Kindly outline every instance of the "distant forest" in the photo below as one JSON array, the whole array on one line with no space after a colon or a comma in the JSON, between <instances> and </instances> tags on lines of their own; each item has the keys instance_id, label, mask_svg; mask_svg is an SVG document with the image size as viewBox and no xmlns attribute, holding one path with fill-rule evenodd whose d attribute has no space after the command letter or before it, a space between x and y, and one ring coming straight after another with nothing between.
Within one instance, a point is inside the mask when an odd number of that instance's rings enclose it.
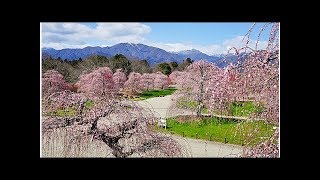
<instances>
[{"instance_id":1,"label":"distant forest","mask_svg":"<svg viewBox=\"0 0 320 180\"><path fill-rule=\"evenodd\" d=\"M56 70L62 74L65 78L67 82L71 83L75 83L78 79L81 74L84 73L90 72L98 67L108 67L114 72L118 69L123 69L123 71L127 76L131 72L136 72L141 74L145 73L149 73L161 71L164 75L170 75L174 70L182 71L189 65L194 61L189 58L180 63L174 62L164 62L157 64L152 68L146 60L128 59L124 55L120 54L116 54L114 57L108 58L104 56L98 55L92 55L87 58L83 59L79 58L78 60L63 60L59 57L60 58L55 59L51 57L46 57L42 58L42 73L44 73L48 70Z\"/></svg>"}]
</instances>

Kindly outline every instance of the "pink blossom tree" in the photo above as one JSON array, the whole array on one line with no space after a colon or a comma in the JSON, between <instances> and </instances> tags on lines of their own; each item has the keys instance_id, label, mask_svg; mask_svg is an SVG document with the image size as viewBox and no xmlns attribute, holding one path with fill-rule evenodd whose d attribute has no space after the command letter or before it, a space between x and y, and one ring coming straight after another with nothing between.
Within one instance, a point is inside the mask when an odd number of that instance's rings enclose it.
<instances>
[{"instance_id":1,"label":"pink blossom tree","mask_svg":"<svg viewBox=\"0 0 320 180\"><path fill-rule=\"evenodd\" d=\"M193 63L189 65L185 71L184 76L180 77L177 83L182 87L178 92L184 94L183 96L191 101L196 101L197 104L196 111L197 116L200 117L201 115L202 110L205 104L207 104L206 100L209 100L211 95L209 85L210 80L214 79L218 80L217 77L220 71L220 69L212 63L202 60Z\"/></svg>"},{"instance_id":2,"label":"pink blossom tree","mask_svg":"<svg viewBox=\"0 0 320 180\"><path fill-rule=\"evenodd\" d=\"M45 72L42 77L42 92L44 96L50 95L51 94L55 92L58 92L70 89L70 85L66 82L62 74L61 74L57 71L53 70L49 70Z\"/></svg>"},{"instance_id":3,"label":"pink blossom tree","mask_svg":"<svg viewBox=\"0 0 320 180\"><path fill-rule=\"evenodd\" d=\"M124 89L125 89L133 93L134 94L138 94L143 88L143 86L141 84L141 74L139 73L131 72L128 77L128 79L125 83L124 85Z\"/></svg>"},{"instance_id":4,"label":"pink blossom tree","mask_svg":"<svg viewBox=\"0 0 320 180\"><path fill-rule=\"evenodd\" d=\"M279 23L266 23L259 32L255 48L249 47L250 35L255 25L254 23L250 29L244 39L247 38L245 47L239 48L230 48L228 52L234 49L235 54L239 56L241 52L251 51L249 55L244 62L240 62L238 57L238 62L228 70L228 76L234 77L235 80L231 81L224 78L221 82L223 82L225 87L219 90L216 86L213 95L212 103L218 99L227 101L231 98L235 99L249 99L253 98L255 104L263 104L265 110L261 114L266 121L272 122L277 124L279 120L279 44ZM267 46L264 50L258 50L257 47L261 33L270 25L272 25Z\"/></svg>"},{"instance_id":5,"label":"pink blossom tree","mask_svg":"<svg viewBox=\"0 0 320 180\"><path fill-rule=\"evenodd\" d=\"M255 101L263 104L265 109L262 115L266 120L277 124L279 120L279 70L277 62L273 62L269 61L269 62L264 58L260 57L265 55L256 55L260 53L256 51L256 54L253 54L250 58L245 61L244 71L244 75L246 78L246 94L253 96ZM267 52L262 52L263 54Z\"/></svg>"},{"instance_id":6,"label":"pink blossom tree","mask_svg":"<svg viewBox=\"0 0 320 180\"><path fill-rule=\"evenodd\" d=\"M228 70L226 70L220 69L219 73L216 74L213 78L209 80L209 85L208 89L210 90L211 94L212 95L207 97L209 97L209 106L210 112L214 112L214 110L220 110L220 112L227 109L228 105L230 102L231 93L229 90L228 75L227 77Z\"/></svg>"},{"instance_id":7,"label":"pink blossom tree","mask_svg":"<svg viewBox=\"0 0 320 180\"><path fill-rule=\"evenodd\" d=\"M71 117L46 116L44 115L42 119L42 132L45 134L55 129L65 129L66 133L70 134L76 138L88 138L92 139L86 143L91 143L93 140L102 142L110 149L113 156L122 158L131 156L150 157L168 157L181 156L182 150L180 146L175 140L168 136L160 133L156 131L157 120L151 111L142 108L132 101L125 101L111 98L107 96L98 96L93 93L89 94L79 93L74 93L70 91L63 92L50 97L51 106L61 106L61 104L68 104L77 107L77 114ZM88 109L83 104L88 99L94 100L94 106ZM69 147L66 144L64 146Z\"/></svg>"},{"instance_id":8,"label":"pink blossom tree","mask_svg":"<svg viewBox=\"0 0 320 180\"><path fill-rule=\"evenodd\" d=\"M232 113L232 102L234 102L240 100L242 96L243 97L245 92L243 88L243 82L241 74L237 68L237 67L232 64L229 64L224 70L222 69L218 70L216 75L211 78L209 82L209 86L208 88L211 93L211 95L209 101L209 108L212 113L215 110L219 110L222 114L222 111L227 111L229 115L230 114Z\"/></svg>"},{"instance_id":9,"label":"pink blossom tree","mask_svg":"<svg viewBox=\"0 0 320 180\"><path fill-rule=\"evenodd\" d=\"M156 74L154 73L144 73L141 77L141 84L143 87L143 89L148 91L149 90L154 88L154 81L156 77Z\"/></svg>"},{"instance_id":10,"label":"pink blossom tree","mask_svg":"<svg viewBox=\"0 0 320 180\"><path fill-rule=\"evenodd\" d=\"M183 72L179 71L173 71L169 76L170 82L173 84L177 84L177 82L182 75L183 77Z\"/></svg>"},{"instance_id":11,"label":"pink blossom tree","mask_svg":"<svg viewBox=\"0 0 320 180\"><path fill-rule=\"evenodd\" d=\"M127 78L125 74L122 69L117 69L115 73L113 75L113 80L115 84L116 89L121 90L123 89L124 85L125 81L126 83Z\"/></svg>"},{"instance_id":12,"label":"pink blossom tree","mask_svg":"<svg viewBox=\"0 0 320 180\"><path fill-rule=\"evenodd\" d=\"M242 66L242 79L243 87L241 91L245 91L246 95L254 98L255 103L263 103L264 109L262 115L265 121L270 122L278 126L279 122L279 23L266 23L260 30L256 43L255 49L248 46L250 38L249 37L255 23L250 29L248 33L245 37L247 37L247 42L245 47L237 49L233 48L236 52L237 56L242 51L250 50L251 54L242 64L238 63L238 67ZM270 139L253 147L247 147L244 156L247 157L279 157L279 127L277 127ZM257 47L261 33L270 25L272 25L267 46L265 50L258 50Z\"/></svg>"},{"instance_id":13,"label":"pink blossom tree","mask_svg":"<svg viewBox=\"0 0 320 180\"><path fill-rule=\"evenodd\" d=\"M78 82L76 83L79 88L78 89L79 92L92 92L102 96L107 95L113 95L115 91L115 84L113 80L113 78L112 71L107 67L100 67L90 73L81 75Z\"/></svg>"},{"instance_id":14,"label":"pink blossom tree","mask_svg":"<svg viewBox=\"0 0 320 180\"><path fill-rule=\"evenodd\" d=\"M242 157L257 158L278 158L279 156L279 143L277 143L279 138L279 128L278 126L270 138L252 147L247 148L245 149L243 154Z\"/></svg>"},{"instance_id":15,"label":"pink blossom tree","mask_svg":"<svg viewBox=\"0 0 320 180\"><path fill-rule=\"evenodd\" d=\"M159 89L163 89L168 87L170 83L170 81L169 77L160 72L156 72L154 76L155 76L154 83L154 87Z\"/></svg>"},{"instance_id":16,"label":"pink blossom tree","mask_svg":"<svg viewBox=\"0 0 320 180\"><path fill-rule=\"evenodd\" d=\"M240 54L241 51L245 51L250 50L251 52L250 56L241 64L238 61L238 66L242 66L242 78L243 88L241 89L247 97L254 98L255 104L263 104L265 110L264 110L262 114L264 119L271 122L278 124L279 118L279 51L279 23L267 23L260 29L256 43L255 48L249 47L249 37L252 30L255 24L252 26L246 36L247 38L246 46L238 49L234 48L232 49L236 51L236 54ZM266 48L262 50L257 49L260 37L262 33L270 24L271 26L268 43Z\"/></svg>"},{"instance_id":17,"label":"pink blossom tree","mask_svg":"<svg viewBox=\"0 0 320 180\"><path fill-rule=\"evenodd\" d=\"M88 97L83 95L83 94L73 92L68 90L63 90L65 91L61 91L53 93L48 96L42 98L42 102L43 106L42 111L43 109L43 116L47 116L48 114L55 115L51 113L54 112L60 109L65 109L71 107L77 109L84 105L85 102L90 99Z\"/></svg>"},{"instance_id":18,"label":"pink blossom tree","mask_svg":"<svg viewBox=\"0 0 320 180\"><path fill-rule=\"evenodd\" d=\"M175 84L176 87L180 88L184 89L183 88L187 87L189 83L188 84L188 80L187 82L186 79L188 72L184 71L179 72L180 71L176 71L174 72L178 72L173 75L173 78L171 75L171 78L169 77L172 83Z\"/></svg>"}]
</instances>

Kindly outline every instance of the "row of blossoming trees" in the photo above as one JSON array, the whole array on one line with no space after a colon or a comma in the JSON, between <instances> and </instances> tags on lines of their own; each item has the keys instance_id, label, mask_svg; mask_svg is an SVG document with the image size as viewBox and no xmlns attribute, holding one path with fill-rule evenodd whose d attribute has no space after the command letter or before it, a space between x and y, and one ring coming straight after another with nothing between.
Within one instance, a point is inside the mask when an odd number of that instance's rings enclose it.
<instances>
[{"instance_id":1,"label":"row of blossoming trees","mask_svg":"<svg viewBox=\"0 0 320 180\"><path fill-rule=\"evenodd\" d=\"M278 123L279 115L279 71L277 63L268 63L261 60L253 60L255 54L250 57L240 66L230 64L224 69L220 68L209 62L201 60L192 64L183 72L176 71L170 75L171 81L176 84L180 89L176 94L177 97L186 101L196 101L197 105L196 112L197 116L201 116L201 111L205 106L208 107L210 112L214 112L214 110L225 111L229 112L231 109L231 103L239 101L247 101L252 100L258 104L264 105L265 110L259 116L270 122Z\"/></svg>"},{"instance_id":2,"label":"row of blossoming trees","mask_svg":"<svg viewBox=\"0 0 320 180\"><path fill-rule=\"evenodd\" d=\"M257 43L255 49L248 47L248 41L245 47L241 48L233 48L230 50L235 50L235 54L238 55L242 52L250 53L245 60L238 59L238 62L234 64L230 63L226 68L218 68L215 64L203 60L195 62L189 66L182 72L176 71L170 74L171 81L179 87L174 96L175 103L172 108L174 113L178 112L179 103L195 101L197 105L195 109L197 117L201 117L201 112L204 107L208 108L210 114L214 114L217 112L228 112L232 111L232 103L240 101L253 101L255 105L263 108L262 112L252 114L249 120L259 119L276 125L277 127L273 135L266 141L252 148L245 152L245 156L254 157L278 157L279 153L279 144L275 143L279 135L279 45L278 38L279 23L267 23L261 30L259 34L269 25L272 24L269 41L266 50L257 50ZM251 28L248 34L250 35ZM249 50L252 52L247 52Z\"/></svg>"},{"instance_id":3,"label":"row of blossoming trees","mask_svg":"<svg viewBox=\"0 0 320 180\"><path fill-rule=\"evenodd\" d=\"M58 72L54 70L49 70L43 74L42 83L42 91L43 95L46 95L65 90L70 90L78 92L93 92L100 95L113 94L124 90L132 92L133 94L137 94L145 90L158 89L162 89L166 88L170 85L170 81L169 77L165 75L160 72L154 73L146 73L142 74L133 72L129 74L128 79L122 69L117 69L115 73L113 74L109 67L101 67L89 73L83 74L79 77L79 81L73 85L69 84L65 81L63 76Z\"/></svg>"},{"instance_id":4,"label":"row of blossoming trees","mask_svg":"<svg viewBox=\"0 0 320 180\"><path fill-rule=\"evenodd\" d=\"M93 143L93 141L103 142L114 157L142 156L144 157L149 156L153 157L182 156L182 150L178 143L166 135L160 134L155 130L158 121L151 112L138 106L136 103L119 97L117 92L124 89L137 93L144 89L147 90L155 88L166 88L169 84L169 78L161 73L142 74L132 72L127 78L123 72L119 69L113 75L111 70L107 67L101 67L91 72L81 75L78 82L73 85L66 83L63 76L56 71L50 70L44 73L42 79L42 118L43 144L50 143L46 141L54 141L51 136L59 129L63 129L67 136L72 137L67 141L64 137L62 157L76 156L70 148L75 139L82 139L84 143ZM71 109L73 113L67 115L59 116L57 112ZM93 102L91 106L88 106L88 102ZM44 152L47 149L43 148Z\"/></svg>"}]
</instances>

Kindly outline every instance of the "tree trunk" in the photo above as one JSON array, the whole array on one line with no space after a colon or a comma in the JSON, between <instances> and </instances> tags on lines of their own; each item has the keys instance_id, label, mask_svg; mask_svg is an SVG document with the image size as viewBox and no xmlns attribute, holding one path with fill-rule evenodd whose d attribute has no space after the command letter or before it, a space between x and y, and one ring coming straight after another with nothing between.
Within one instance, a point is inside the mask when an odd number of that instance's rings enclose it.
<instances>
[{"instance_id":1,"label":"tree trunk","mask_svg":"<svg viewBox=\"0 0 320 180\"><path fill-rule=\"evenodd\" d=\"M199 102L198 104L196 113L197 117L201 117L201 113L203 108L203 105Z\"/></svg>"}]
</instances>

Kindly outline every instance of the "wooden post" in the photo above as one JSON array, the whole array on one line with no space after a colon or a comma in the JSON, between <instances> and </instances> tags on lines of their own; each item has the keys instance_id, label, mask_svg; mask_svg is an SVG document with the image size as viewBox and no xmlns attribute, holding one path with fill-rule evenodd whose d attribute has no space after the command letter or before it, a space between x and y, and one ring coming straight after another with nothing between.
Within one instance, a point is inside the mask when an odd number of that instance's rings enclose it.
<instances>
[{"instance_id":1,"label":"wooden post","mask_svg":"<svg viewBox=\"0 0 320 180\"><path fill-rule=\"evenodd\" d=\"M183 133L183 138L184 136L184 131Z\"/></svg>"},{"instance_id":2,"label":"wooden post","mask_svg":"<svg viewBox=\"0 0 320 180\"><path fill-rule=\"evenodd\" d=\"M225 145L227 142L226 137L225 139Z\"/></svg>"}]
</instances>

